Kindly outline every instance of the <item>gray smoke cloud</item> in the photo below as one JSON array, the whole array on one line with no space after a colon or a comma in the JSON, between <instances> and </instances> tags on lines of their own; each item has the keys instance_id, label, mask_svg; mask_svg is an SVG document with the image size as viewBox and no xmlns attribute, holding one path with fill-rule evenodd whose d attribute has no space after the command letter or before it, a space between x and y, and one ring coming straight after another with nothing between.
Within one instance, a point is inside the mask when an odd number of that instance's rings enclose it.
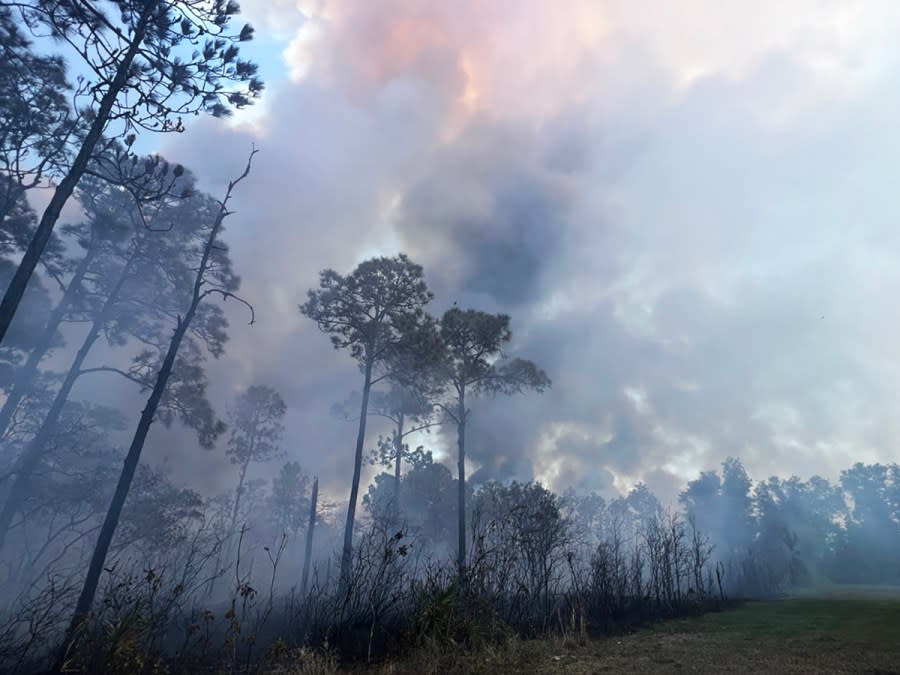
<instances>
[{"instance_id":1,"label":"gray smoke cloud","mask_svg":"<svg viewBox=\"0 0 900 675\"><path fill-rule=\"evenodd\" d=\"M237 194L227 234L246 296L257 308L258 324L247 328L239 307L229 308L233 337L226 356L210 366L219 409L245 385L265 382L280 390L288 405L286 449L338 496L347 490L354 430L328 416L328 408L358 386L355 366L297 313L297 306L324 266L347 272L364 257L405 251L424 266L440 312L451 304L511 313L515 337L510 352L537 361L555 382L548 393L477 402L471 436L473 479L538 478L561 490L569 486L611 494L642 480L670 500L687 479L732 455L741 455L752 476L819 473L832 476L853 461L891 461L899 430L896 414L900 374L894 366L895 302L900 286L895 178L900 101L890 67L900 55L883 21L862 15L838 42L827 21L813 23L798 4L773 27L741 9L706 3L675 12L675 2L658 6L672 26L633 3L574 3L570 15L554 13L541 3L501 3L491 12L480 3L405 3L367 4L339 2L294 5L244 2L251 19L285 18L264 62L284 61L263 108L228 125L202 120L160 150L193 169L213 194L240 168L252 141L262 149L252 176ZM154 457L169 453L188 476L212 489L232 480L221 453L174 453L162 432L154 437ZM446 430L431 437L437 451L452 449L452 433ZM840 18L844 2L827 9Z\"/></svg>"}]
</instances>

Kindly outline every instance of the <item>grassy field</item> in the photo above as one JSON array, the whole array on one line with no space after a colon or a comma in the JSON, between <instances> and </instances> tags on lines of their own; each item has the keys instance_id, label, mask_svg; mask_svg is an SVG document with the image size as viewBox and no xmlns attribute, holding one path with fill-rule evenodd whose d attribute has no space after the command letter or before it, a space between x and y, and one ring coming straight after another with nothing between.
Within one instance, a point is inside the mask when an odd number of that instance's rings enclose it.
<instances>
[{"instance_id":1,"label":"grassy field","mask_svg":"<svg viewBox=\"0 0 900 675\"><path fill-rule=\"evenodd\" d=\"M737 608L688 619L665 622L627 636L590 640L583 644L571 639L517 641L491 652L463 655L423 655L409 660L383 665L371 672L400 674L423 673L550 673L590 674L597 673L874 673L900 673L900 588L839 587L773 601L749 602Z\"/></svg>"}]
</instances>

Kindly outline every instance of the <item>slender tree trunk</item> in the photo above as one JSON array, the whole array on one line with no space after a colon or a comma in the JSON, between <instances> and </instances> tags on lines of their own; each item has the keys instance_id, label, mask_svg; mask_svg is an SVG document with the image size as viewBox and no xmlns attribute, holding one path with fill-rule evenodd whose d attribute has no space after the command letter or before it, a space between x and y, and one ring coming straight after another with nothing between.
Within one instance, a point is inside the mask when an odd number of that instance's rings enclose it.
<instances>
[{"instance_id":1,"label":"slender tree trunk","mask_svg":"<svg viewBox=\"0 0 900 675\"><path fill-rule=\"evenodd\" d=\"M457 563L461 583L465 576L466 554L466 516L465 507L466 489L465 482L466 478L465 469L465 438L466 422L465 399L465 390L461 389L459 396L459 404L457 413L458 447L458 549Z\"/></svg>"},{"instance_id":2,"label":"slender tree trunk","mask_svg":"<svg viewBox=\"0 0 900 675\"><path fill-rule=\"evenodd\" d=\"M12 519L28 492L32 475L43 455L46 446L56 427L75 382L80 375L82 366L110 316L125 282L129 278L131 263L137 254L133 254L124 268L119 279L107 298L99 314L95 319L86 335L54 400L38 431L17 461L16 474L0 514L0 550L3 547Z\"/></svg>"},{"instance_id":3,"label":"slender tree trunk","mask_svg":"<svg viewBox=\"0 0 900 675\"><path fill-rule=\"evenodd\" d=\"M83 620L90 612L108 552L138 464L143 446L169 379L180 344L196 310L196 305L192 305L184 319L180 321L175 331L153 389L144 408L126 458L111 502L102 526L90 563L85 581L75 609L74 615L66 634L64 646L70 644Z\"/></svg>"},{"instance_id":4,"label":"slender tree trunk","mask_svg":"<svg viewBox=\"0 0 900 675\"><path fill-rule=\"evenodd\" d=\"M401 467L403 455L403 442L404 416L401 411L398 418L398 422L394 437L395 453L395 460L393 486L393 502L392 513L394 526L400 531L402 514L400 506L401 472ZM399 583L401 571L398 567L392 575L393 579L393 586L396 588Z\"/></svg>"},{"instance_id":5,"label":"slender tree trunk","mask_svg":"<svg viewBox=\"0 0 900 675\"><path fill-rule=\"evenodd\" d=\"M244 483L250 460L249 458L242 463L237 489L236 487L235 500L233 507L231 521L228 535L230 538L234 534L239 513L240 500L244 489Z\"/></svg>"},{"instance_id":6,"label":"slender tree trunk","mask_svg":"<svg viewBox=\"0 0 900 675\"><path fill-rule=\"evenodd\" d=\"M224 543L217 556L214 571L214 575L210 581L207 593L207 597L211 597L214 592L219 573L223 563L223 558L232 556L231 546L231 542L236 530L236 525L238 517L240 500L243 493L245 479L249 464L255 444L255 433L250 438L250 447L248 451L248 458L242 463L238 485L236 489L234 503L229 527L223 539Z\"/></svg>"},{"instance_id":7,"label":"slender tree trunk","mask_svg":"<svg viewBox=\"0 0 900 675\"><path fill-rule=\"evenodd\" d=\"M26 362L16 375L11 390L0 411L0 440L4 436L11 422L19 403L30 394L33 380L38 370L39 363L51 348L53 339L65 314L77 295L86 272L95 255L95 249L91 247L79 264L63 296L49 317L45 330L30 353Z\"/></svg>"},{"instance_id":8,"label":"slender tree trunk","mask_svg":"<svg viewBox=\"0 0 900 675\"><path fill-rule=\"evenodd\" d=\"M393 518L394 524L399 526L401 517L400 500L401 467L403 454L403 440L404 416L401 411L398 418L398 422L394 437L395 461L393 487Z\"/></svg>"},{"instance_id":9,"label":"slender tree trunk","mask_svg":"<svg viewBox=\"0 0 900 675\"><path fill-rule=\"evenodd\" d=\"M304 561L302 573L300 595L301 599L305 599L308 587L308 582L311 563L314 532L317 515L318 477L315 477L313 482L310 506L310 510L306 537Z\"/></svg>"},{"instance_id":10,"label":"slender tree trunk","mask_svg":"<svg viewBox=\"0 0 900 675\"><path fill-rule=\"evenodd\" d=\"M136 470L145 441L168 382L181 343L203 299L212 291L203 289L206 273L217 236L228 213L227 207L233 188L249 174L253 157L256 152L255 148L251 153L244 171L238 178L230 182L224 198L220 203L220 208L204 247L202 257L196 273L190 305L183 319L179 317L178 322L153 388L142 413L120 475L119 480L94 549L87 575L72 618L57 656L55 671L62 672L68 648L72 645L82 623L90 612L109 549Z\"/></svg>"},{"instance_id":11,"label":"slender tree trunk","mask_svg":"<svg viewBox=\"0 0 900 675\"><path fill-rule=\"evenodd\" d=\"M235 500L232 511L229 527L223 539L223 545L217 556L213 577L210 581L207 593L207 597L211 597L214 592L219 573L223 563L223 558L232 554L231 547L231 543L236 529L236 525L239 511L239 505L249 461L244 461L240 474L239 481L235 494Z\"/></svg>"},{"instance_id":12,"label":"slender tree trunk","mask_svg":"<svg viewBox=\"0 0 900 675\"><path fill-rule=\"evenodd\" d=\"M341 593L349 591L352 557L353 530L355 517L356 504L358 496L365 436L367 414L371 385L371 378L373 366L371 359L367 359L365 370L359 426L354 459L354 469L345 527L341 564Z\"/></svg>"},{"instance_id":13,"label":"slender tree trunk","mask_svg":"<svg viewBox=\"0 0 900 675\"><path fill-rule=\"evenodd\" d=\"M0 304L0 345L3 340L25 292L28 283L48 243L63 208L73 193L87 167L94 149L101 138L116 99L127 82L132 65L142 43L153 9L158 2L147 2L143 13L136 27L128 48L118 65L115 75L101 101L89 130L69 170L60 182L44 212L20 264Z\"/></svg>"}]
</instances>

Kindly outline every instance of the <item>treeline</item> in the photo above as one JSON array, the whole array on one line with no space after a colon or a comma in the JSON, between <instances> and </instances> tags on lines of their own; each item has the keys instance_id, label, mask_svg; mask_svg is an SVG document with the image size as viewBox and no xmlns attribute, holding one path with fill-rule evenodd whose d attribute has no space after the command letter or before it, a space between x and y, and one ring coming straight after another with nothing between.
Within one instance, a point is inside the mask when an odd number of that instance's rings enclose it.
<instances>
[{"instance_id":1,"label":"treeline","mask_svg":"<svg viewBox=\"0 0 900 675\"><path fill-rule=\"evenodd\" d=\"M699 527L711 536L716 546L718 557L730 561L735 588L742 594L750 596L785 591L793 587L832 583L900 583L900 467L896 464L857 464L843 471L835 484L817 475L805 481L795 475L787 479L771 477L754 485L739 460L729 459L723 463L721 472L705 472L689 483L679 499L686 511L694 516Z\"/></svg>"}]
</instances>

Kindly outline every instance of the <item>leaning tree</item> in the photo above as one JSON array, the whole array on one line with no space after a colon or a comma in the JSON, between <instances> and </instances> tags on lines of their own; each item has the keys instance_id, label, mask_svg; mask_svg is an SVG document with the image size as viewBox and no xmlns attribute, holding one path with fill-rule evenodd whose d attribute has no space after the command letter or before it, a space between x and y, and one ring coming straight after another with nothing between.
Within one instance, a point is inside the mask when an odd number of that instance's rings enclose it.
<instances>
[{"instance_id":1,"label":"leaning tree","mask_svg":"<svg viewBox=\"0 0 900 675\"><path fill-rule=\"evenodd\" d=\"M90 279L82 279L75 294L78 301L72 306L57 309L65 313L72 312L87 328L62 380L31 439L16 459L13 479L0 508L0 549L4 546L5 537L30 488L33 473L47 451L58 421L75 386L86 374L115 374L147 388L169 340L172 319L183 309L185 295L189 294L197 259L196 250L205 241L210 222L220 208L215 199L196 192L189 198L160 199L140 210L129 193L105 187L92 203L88 215L93 224L111 218L122 222L118 226L104 225L104 230L121 229L121 235L98 237L90 244L95 253L89 268ZM205 376L200 360L187 354L199 351L198 340L218 354L225 340L224 319L212 306L200 311L181 351L180 364L161 404L161 418L167 422L176 414L198 431L204 443L214 437L216 421L204 394ZM38 341L0 413L0 421L7 425L19 397L27 394L46 344ZM89 367L88 361L101 337L111 346L126 346L131 342L142 346L126 369L107 364ZM229 266L226 251L219 251L218 277L232 285L238 283ZM181 174L178 184L192 185L190 173ZM61 318L55 310L50 320ZM66 303L68 292L60 300Z\"/></svg>"},{"instance_id":2,"label":"leaning tree","mask_svg":"<svg viewBox=\"0 0 900 675\"><path fill-rule=\"evenodd\" d=\"M227 114L231 107L244 107L263 90L255 64L240 58L238 43L252 38L253 32L249 24L235 32L230 25L240 6L233 0L112 0L102 3L85 0L24 0L14 3L22 23L38 36L50 36L77 56L80 81L75 94L75 115L86 120L85 129L78 131L72 158L54 172L59 181L0 305L0 339L1 343L64 207L85 174L96 169L97 160L120 138L130 148L140 131L177 132L183 130L183 117L204 112L219 116Z\"/></svg>"},{"instance_id":3,"label":"leaning tree","mask_svg":"<svg viewBox=\"0 0 900 675\"><path fill-rule=\"evenodd\" d=\"M91 609L110 546L121 516L152 423L158 418L167 421L163 407L172 380L178 385L178 378L173 378L173 370L190 369L191 360L195 363L202 358L196 342L192 343L187 337L193 332L203 341L214 356L220 355L224 325L202 320L209 317L211 308L208 299L217 296L223 299L233 298L247 305L251 312L250 324L254 322L252 307L236 295L238 281L231 273L227 257L227 247L220 238L226 217L230 214L229 205L235 187L249 175L253 158L257 150L251 152L244 171L229 184L204 240L195 244L190 250L198 259L196 268L184 277L192 282L186 290L185 304L175 318L175 328L161 361L147 361L143 366L156 370L156 375L122 466L116 488L100 530L81 592L59 656L58 666L62 664L67 646L71 643ZM196 351L183 360L182 347L193 347ZM213 434L224 430L218 425L210 429ZM196 385L202 389L195 393L199 396L205 386L204 382ZM210 442L210 438L200 440Z\"/></svg>"},{"instance_id":4,"label":"leaning tree","mask_svg":"<svg viewBox=\"0 0 900 675\"><path fill-rule=\"evenodd\" d=\"M159 292L150 281L150 277L168 276L167 270L177 265L178 253L185 249L184 237L193 231L190 226L203 218L202 195L195 194L192 174L178 167L172 167L159 156L152 156L133 161L119 156L119 166L114 156L106 157L104 175L89 174L81 181L79 198L85 218L80 222L61 226L64 237L45 252L42 262L50 275L58 280L60 298L28 342L26 361L13 370L0 413L0 439L4 436L14 416L20 415L19 405L30 396L34 384L39 381L39 366L52 349L61 345L60 330L65 321L92 324L97 321L101 306L108 301L110 288L103 288L118 272L116 268L128 268L124 261L129 258L146 257L156 249L154 260L144 264L144 269L152 272L135 285L144 293L150 292L156 301ZM136 191L147 193L136 184L149 182L166 185L166 190L150 203L137 203L133 197ZM133 179L131 190L125 190L109 178L123 179L127 174ZM142 313L142 308L130 307L119 312L132 316ZM11 335L1 352L14 345ZM15 213L6 220L11 225L18 221ZM0 237L0 253L4 252L4 241ZM12 326L23 321L20 313ZM29 295L35 291L33 282L29 287ZM98 331L106 328L101 324L96 325ZM115 305L119 298L113 298L110 305ZM137 271L132 263L132 275Z\"/></svg>"},{"instance_id":5,"label":"leaning tree","mask_svg":"<svg viewBox=\"0 0 900 675\"><path fill-rule=\"evenodd\" d=\"M434 345L432 323L423 308L433 297L424 280L422 267L414 263L404 254L393 257L378 257L363 262L351 273L345 276L329 269L320 273L319 289L308 291L308 300L300 306L300 311L315 322L322 331L330 334L335 349L348 349L363 373L358 429L353 465L353 472L341 560L341 584L343 590L349 590L354 521L358 497L370 395L374 385L391 377L391 365L399 361L398 353L428 355L430 345Z\"/></svg>"},{"instance_id":6,"label":"leaning tree","mask_svg":"<svg viewBox=\"0 0 900 675\"><path fill-rule=\"evenodd\" d=\"M439 404L449 420L457 429L458 467L458 545L457 560L460 576L464 574L466 559L466 487L465 483L466 429L471 412L466 403L471 396L504 394L509 395L529 390L543 391L552 384L547 375L531 361L520 359L503 359L503 347L511 341L510 317L503 314L490 314L475 310L464 310L454 307L447 311L440 320L439 327L443 350L443 362L440 372L447 391L447 400Z\"/></svg>"}]
</instances>

